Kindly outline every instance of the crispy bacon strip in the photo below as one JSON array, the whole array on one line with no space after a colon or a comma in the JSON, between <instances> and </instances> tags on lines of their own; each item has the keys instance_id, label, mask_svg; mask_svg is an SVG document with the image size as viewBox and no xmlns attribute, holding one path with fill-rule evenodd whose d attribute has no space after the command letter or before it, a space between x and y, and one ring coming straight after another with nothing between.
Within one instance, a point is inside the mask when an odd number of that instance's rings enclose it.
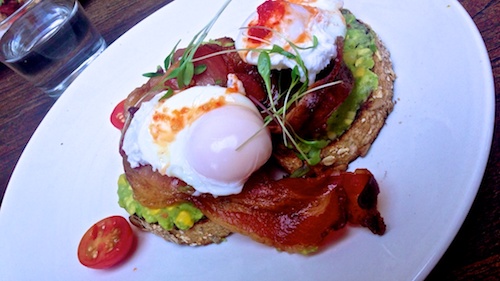
<instances>
[{"instance_id":1,"label":"crispy bacon strip","mask_svg":"<svg viewBox=\"0 0 500 281\"><path fill-rule=\"evenodd\" d=\"M255 173L246 184L242 193L228 197L214 197L206 194L198 197L192 197L191 201L211 220L231 230L248 236L257 241L291 253L309 253L317 249L330 231L342 228L348 221L354 224L365 226L365 221L376 222L376 225L367 226L372 230L376 229L376 234L383 234L385 230L385 225L376 208L376 199L378 192L378 187L374 178L368 170L358 170L353 173L346 173L315 178L286 178L279 180L273 180L262 172ZM356 200L360 197L367 197L375 200L366 205L364 200ZM351 189L351 181L356 181L355 188Z\"/></svg>"},{"instance_id":2,"label":"crispy bacon strip","mask_svg":"<svg viewBox=\"0 0 500 281\"><path fill-rule=\"evenodd\" d=\"M327 121L333 112L347 97L351 91L354 85L354 81L351 72L344 63L342 57L343 41L337 38L337 51L338 55L332 63L332 67L325 77L318 80L308 88L313 89L319 86L332 82L340 82L332 86L320 89L309 93L300 100L297 105L290 110L286 116L286 120L289 126L299 135L306 138L310 138L314 139L326 135Z\"/></svg>"},{"instance_id":3,"label":"crispy bacon strip","mask_svg":"<svg viewBox=\"0 0 500 281\"><path fill-rule=\"evenodd\" d=\"M151 165L142 166L135 168L131 168L125 157L123 163L125 172L127 179L134 191L134 198L144 206L150 208L162 208L181 202L187 202L187 200L194 191L193 189L180 179L173 177L164 176L157 172L153 171Z\"/></svg>"},{"instance_id":4,"label":"crispy bacon strip","mask_svg":"<svg viewBox=\"0 0 500 281\"><path fill-rule=\"evenodd\" d=\"M360 225L369 228L374 234L383 235L386 230L386 226L377 208L377 197L379 193L379 186L374 176L367 169L358 169L353 173L343 173L343 180L346 184L344 189L347 196L347 200L348 218L349 222L355 225Z\"/></svg>"},{"instance_id":5,"label":"crispy bacon strip","mask_svg":"<svg viewBox=\"0 0 500 281\"><path fill-rule=\"evenodd\" d=\"M227 75L231 73L236 75L242 82L247 93L257 96L265 96L264 87L264 83L255 66L245 63L234 49L234 41L230 38L224 37L216 40L212 43L204 44L200 45L194 56L195 59L202 58L211 54L219 53L220 55L210 56L194 63L195 67L203 65L207 68L205 71L194 76L189 86L219 85L222 86L227 86ZM176 78L165 82L165 86L178 90ZM174 56L173 60L176 61L181 57L185 50L180 48Z\"/></svg>"}]
</instances>

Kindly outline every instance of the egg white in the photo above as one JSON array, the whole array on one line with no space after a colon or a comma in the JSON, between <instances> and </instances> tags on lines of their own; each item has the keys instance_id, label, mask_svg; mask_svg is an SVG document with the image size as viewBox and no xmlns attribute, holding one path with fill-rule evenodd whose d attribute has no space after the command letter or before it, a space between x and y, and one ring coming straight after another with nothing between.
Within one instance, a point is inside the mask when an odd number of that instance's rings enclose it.
<instances>
[{"instance_id":1,"label":"egg white","mask_svg":"<svg viewBox=\"0 0 500 281\"><path fill-rule=\"evenodd\" d=\"M161 99L165 93L159 93L151 100L143 103L135 114L124 136L122 147L132 168L138 167L142 165L151 165L152 169L160 174L181 179L196 190L196 194L205 193L210 193L216 196L221 196L239 193L250 174L264 164L271 155L272 147L270 136L256 107L245 95L243 87L237 78L231 75L229 80L231 91L227 88L218 86L197 86L189 88L164 100ZM216 127L225 125L224 119L232 120L231 127L227 129L230 135L234 129L244 128L245 132L237 134L238 143L231 144L234 148L227 157L234 157L224 161L226 155L218 153L215 147L213 154L206 154L204 150L216 146L219 140L209 139L202 134L208 134L213 130L202 127L211 124ZM189 122L178 132L172 132L173 123L161 121L154 121L153 116L160 112L168 116L173 115L175 111L196 109L218 99L224 100L226 105L213 109ZM259 144L245 148L257 150L249 152L243 149L236 151L247 140L254 140L254 135L259 135L255 140ZM235 160L246 167L240 168L249 171L242 173L232 168L227 162ZM225 166L225 170L215 169L209 170L203 169L203 165L218 166L220 161ZM218 121L205 122L205 115L216 116ZM234 116L219 116L228 112L236 112L236 120L230 119ZM160 129L159 137L154 137L155 133L152 125L157 125ZM191 147L194 138L201 146L196 150ZM202 155L216 155L217 159L203 159ZM243 161L240 157L255 158ZM232 135L222 137L236 139ZM164 141L173 135L173 139ZM226 110L229 105L233 110ZM204 124L198 126L200 122Z\"/></svg>"},{"instance_id":2,"label":"egg white","mask_svg":"<svg viewBox=\"0 0 500 281\"><path fill-rule=\"evenodd\" d=\"M322 0L318 1L310 0L300 0L282 1L286 6L286 14L278 27L274 27L275 32L265 41L258 44L254 42L249 42L248 31L248 26L253 22L258 21L258 12L253 12L243 24L243 26L235 42L236 49L241 50L239 53L243 60L250 64L257 65L260 52L256 51L247 51L246 49L252 48L263 49L271 49L274 44L294 54L298 53L303 61L308 73L309 84L313 83L317 74L322 70L330 63L331 59L337 57L337 50L336 41L337 37L345 37L346 30L346 26L344 18L340 11L343 5L343 1L339 0ZM271 68L279 70L288 68L292 69L297 66L297 62L280 54L274 53L270 55L271 59ZM302 83L306 80L306 76L303 70L299 68ZM291 42L299 47L304 49L293 50L288 42ZM318 45L314 48L308 48L314 45L313 37L317 38ZM303 33L306 33L308 40L301 40L304 38Z\"/></svg>"}]
</instances>

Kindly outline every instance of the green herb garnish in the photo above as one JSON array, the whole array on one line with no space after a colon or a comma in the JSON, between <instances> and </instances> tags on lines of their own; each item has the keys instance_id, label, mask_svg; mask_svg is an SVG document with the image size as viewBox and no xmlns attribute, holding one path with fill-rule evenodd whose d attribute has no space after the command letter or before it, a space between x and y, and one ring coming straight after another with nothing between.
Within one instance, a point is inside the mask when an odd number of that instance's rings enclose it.
<instances>
[{"instance_id":1,"label":"green herb garnish","mask_svg":"<svg viewBox=\"0 0 500 281\"><path fill-rule=\"evenodd\" d=\"M257 65L258 71L265 83L268 96L269 107L264 110L270 114L264 119L265 127L274 120L279 124L282 129L283 137L282 135L284 145L297 151L299 158L306 161L308 165L314 166L321 161L320 154L321 150L330 142L326 140L306 140L297 135L293 130L289 129L286 123L286 115L287 111L291 105L297 102L303 97L309 93L317 90L335 85L342 81L337 81L329 83L310 89L308 89L309 82L308 71L300 55L299 50L304 50L310 48L315 48L318 44L317 37L314 36L312 45L308 47L300 47L287 40L287 42L295 53L294 54L285 50L280 46L274 45L269 49L252 49L252 51L260 52ZM279 94L277 100L283 100L283 105L278 107L271 91L271 67L270 56L274 54L278 54L295 61L296 65L291 72L291 82L287 89L281 89ZM307 169L301 169L297 176L303 174ZM301 73L304 78L305 81L301 81Z\"/></svg>"},{"instance_id":2,"label":"green herb garnish","mask_svg":"<svg viewBox=\"0 0 500 281\"><path fill-rule=\"evenodd\" d=\"M211 29L219 17L231 1L232 0L228 0L221 8L210 22L200 31L196 34L185 49L184 53L177 62L173 62L173 57L180 42L179 40L164 61L164 71L170 70L170 73L165 78L165 80L169 80L175 78L177 81L179 89L181 89L189 85L194 75L199 74L206 70L206 66L202 65L195 68L193 58L198 48L203 42ZM154 77L164 74L157 70L158 71L143 74L143 76L150 77Z\"/></svg>"}]
</instances>

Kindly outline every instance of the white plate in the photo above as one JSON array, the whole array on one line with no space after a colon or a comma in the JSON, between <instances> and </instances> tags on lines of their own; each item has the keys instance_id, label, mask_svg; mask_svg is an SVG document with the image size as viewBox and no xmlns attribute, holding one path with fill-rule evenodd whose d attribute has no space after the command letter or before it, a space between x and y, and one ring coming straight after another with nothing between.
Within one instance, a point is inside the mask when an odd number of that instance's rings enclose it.
<instances>
[{"instance_id":1,"label":"white plate","mask_svg":"<svg viewBox=\"0 0 500 281\"><path fill-rule=\"evenodd\" d=\"M365 229L350 227L343 231L338 240L316 255L307 257L279 252L238 235L231 236L226 243L199 248L183 247L167 243L152 234L138 233L138 246L132 257L119 267L105 271L87 269L79 264L75 253L79 240L88 227L100 219L112 214L127 215L117 204L116 181L122 170L118 149L119 132L109 123L109 116L115 105L133 89L146 81L140 74L156 69L179 38L184 44L209 21L222 4L224 0L176 0L139 24L108 48L70 87L57 102L39 127L23 153L6 192L0 215L0 275L3 280L100 280L147 280L165 278L172 280L315 280L398 280L423 279L440 258L460 227L474 198L483 174L492 138L494 107L494 95L491 69L484 44L474 24L457 1L412 1L390 0L374 2L369 0L345 1L345 6L375 29L390 49L398 77L395 87L397 104L385 127L366 158L357 160L353 166L367 167L376 175L381 187L380 208L388 225L388 232L380 238ZM259 1L239 1L231 3L211 32L211 38L227 35L234 36L237 27Z\"/></svg>"}]
</instances>

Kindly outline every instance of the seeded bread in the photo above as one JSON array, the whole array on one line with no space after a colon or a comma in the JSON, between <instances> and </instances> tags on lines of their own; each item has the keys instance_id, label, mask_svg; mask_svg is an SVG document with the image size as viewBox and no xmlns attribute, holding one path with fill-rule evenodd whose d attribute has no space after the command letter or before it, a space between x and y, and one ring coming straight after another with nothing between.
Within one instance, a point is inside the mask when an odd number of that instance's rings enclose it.
<instances>
[{"instance_id":1,"label":"seeded bread","mask_svg":"<svg viewBox=\"0 0 500 281\"><path fill-rule=\"evenodd\" d=\"M218 244L224 241L226 237L230 235L232 232L221 226L207 219L203 219L195 224L193 227L188 230L173 229L168 231L164 229L157 223L148 223L143 219L135 215L129 217L130 222L141 229L155 234L165 239L166 241L182 245L197 246L206 245L214 243Z\"/></svg>"}]
</instances>

